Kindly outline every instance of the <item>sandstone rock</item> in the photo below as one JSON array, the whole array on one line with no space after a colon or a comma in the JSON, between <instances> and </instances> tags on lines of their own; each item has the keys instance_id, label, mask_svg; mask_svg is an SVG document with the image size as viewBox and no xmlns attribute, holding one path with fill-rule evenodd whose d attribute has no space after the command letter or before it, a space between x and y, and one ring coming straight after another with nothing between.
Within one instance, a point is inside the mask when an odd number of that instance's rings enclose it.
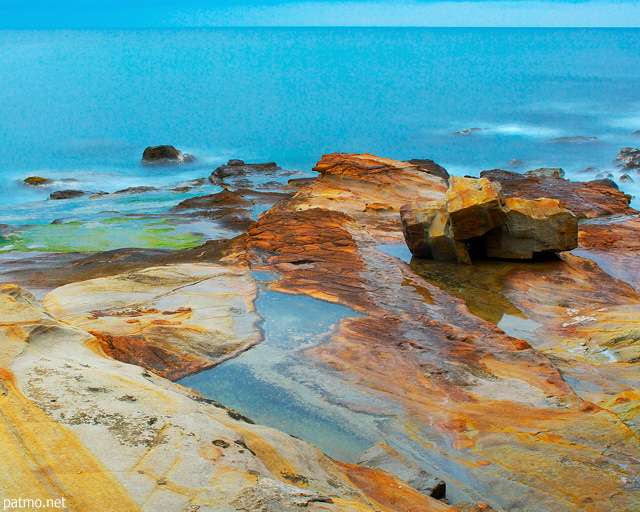
<instances>
[{"instance_id":1,"label":"sandstone rock","mask_svg":"<svg viewBox=\"0 0 640 512\"><path fill-rule=\"evenodd\" d=\"M632 170L640 168L640 150L628 147L625 147L620 151L618 155L613 161L623 164L622 170Z\"/></svg>"},{"instance_id":2,"label":"sandstone rock","mask_svg":"<svg viewBox=\"0 0 640 512\"><path fill-rule=\"evenodd\" d=\"M554 178L563 178L566 172L561 168L538 168L532 170L526 171L524 174L528 176L534 176Z\"/></svg>"},{"instance_id":3,"label":"sandstone rock","mask_svg":"<svg viewBox=\"0 0 640 512\"><path fill-rule=\"evenodd\" d=\"M175 380L213 366L260 342L262 338L258 326L259 318L255 312L256 285L246 268L215 265L182 264L141 270L67 285L50 292L43 300L43 304L50 313L68 323L91 332L100 342L104 351L116 359L142 366L164 377Z\"/></svg>"},{"instance_id":4,"label":"sandstone rock","mask_svg":"<svg viewBox=\"0 0 640 512\"><path fill-rule=\"evenodd\" d=\"M482 171L480 176L500 183L505 197L521 197L527 199L537 199L544 198L559 199L561 207L569 209L579 218L590 218L616 214L629 214L636 211L628 207L631 200L630 196L602 184L574 182L564 179L539 176L528 176L502 170Z\"/></svg>"},{"instance_id":5,"label":"sandstone rock","mask_svg":"<svg viewBox=\"0 0 640 512\"><path fill-rule=\"evenodd\" d=\"M143 153L142 160L142 164L155 165L174 165L192 162L194 159L193 155L182 153L181 151L170 145L162 145L158 146L151 146L146 148Z\"/></svg>"},{"instance_id":6,"label":"sandstone rock","mask_svg":"<svg viewBox=\"0 0 640 512\"><path fill-rule=\"evenodd\" d=\"M120 190L113 193L114 195L123 194L137 194L154 191L159 190L155 187L151 186L139 186L135 187L130 187L126 189Z\"/></svg>"},{"instance_id":7,"label":"sandstone rock","mask_svg":"<svg viewBox=\"0 0 640 512\"><path fill-rule=\"evenodd\" d=\"M36 176L32 177L29 177L23 180L23 184L36 187L49 185L53 183L53 180L45 178L39 177L34 177Z\"/></svg>"},{"instance_id":8,"label":"sandstone rock","mask_svg":"<svg viewBox=\"0 0 640 512\"><path fill-rule=\"evenodd\" d=\"M233 410L139 368L106 358L93 336L52 319L29 293L11 285L0 287L0 405L0 444L12 463L0 465L0 491L3 496L36 497L43 500L65 498L70 509L86 511L157 512L234 510L284 512L304 508L317 512L375 512L385 505L390 512L413 510L457 511L411 489L407 484L379 470L336 463L309 444L272 429L253 424ZM395 504L392 497L396 489L402 489Z\"/></svg>"},{"instance_id":9,"label":"sandstone rock","mask_svg":"<svg viewBox=\"0 0 640 512\"><path fill-rule=\"evenodd\" d=\"M415 489L425 494L437 499L444 498L446 491L446 486L445 482L420 468L413 458L409 456L404 457L388 445L380 443L365 452L358 462L359 465L370 467L376 467L388 472L405 481Z\"/></svg>"},{"instance_id":10,"label":"sandstone rock","mask_svg":"<svg viewBox=\"0 0 640 512\"><path fill-rule=\"evenodd\" d=\"M611 179L614 175L607 175L610 177L601 178L593 180L588 181L587 184L593 185L595 186L609 188L619 190L618 185Z\"/></svg>"},{"instance_id":11,"label":"sandstone rock","mask_svg":"<svg viewBox=\"0 0 640 512\"><path fill-rule=\"evenodd\" d=\"M503 202L508 217L506 223L486 234L486 252L488 257L501 258L530 259L538 254L559 252L574 249L578 244L578 230L577 219L572 212L559 206L559 201L554 199L529 200L518 198L508 198Z\"/></svg>"},{"instance_id":12,"label":"sandstone rock","mask_svg":"<svg viewBox=\"0 0 640 512\"><path fill-rule=\"evenodd\" d=\"M441 166L436 163L432 160L428 159L412 159L407 161L410 163L417 166L424 171L428 173L439 177L448 182L449 176L448 171Z\"/></svg>"},{"instance_id":13,"label":"sandstone rock","mask_svg":"<svg viewBox=\"0 0 640 512\"><path fill-rule=\"evenodd\" d=\"M454 240L466 240L483 235L492 229L506 222L507 216L501 205L502 201L502 193L499 187L497 189L488 179L482 179L451 177L450 186L446 193L447 211L449 215Z\"/></svg>"}]
</instances>

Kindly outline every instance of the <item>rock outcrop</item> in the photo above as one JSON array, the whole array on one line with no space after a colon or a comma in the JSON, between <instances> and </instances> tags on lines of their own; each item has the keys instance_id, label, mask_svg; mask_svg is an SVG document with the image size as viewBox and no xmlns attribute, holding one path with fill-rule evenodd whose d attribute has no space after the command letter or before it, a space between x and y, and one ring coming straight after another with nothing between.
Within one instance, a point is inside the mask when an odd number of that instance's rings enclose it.
<instances>
[{"instance_id":1,"label":"rock outcrop","mask_svg":"<svg viewBox=\"0 0 640 512\"><path fill-rule=\"evenodd\" d=\"M231 409L141 369L107 358L96 339L85 331L60 323L47 314L30 294L15 286L0 286L0 407L0 441L4 454L12 463L0 465L0 491L5 498L35 497L44 501L64 498L68 510L76 512L111 511L115 512L238 511L291 512L303 509L318 512L404 512L408 510L446 512L458 511L410 488L408 484L381 470L341 464L328 458L311 445L280 432L257 425Z\"/></svg>"},{"instance_id":2,"label":"rock outcrop","mask_svg":"<svg viewBox=\"0 0 640 512\"><path fill-rule=\"evenodd\" d=\"M636 211L629 207L631 196L603 184L595 183L572 182L562 178L538 176L529 176L502 170L491 170L482 172L479 176L500 183L505 197L520 197L526 199L538 199L545 198L556 199L560 201L560 206L571 211L579 218L591 218L616 214L628 214Z\"/></svg>"},{"instance_id":3,"label":"rock outcrop","mask_svg":"<svg viewBox=\"0 0 640 512\"><path fill-rule=\"evenodd\" d=\"M183 153L183 152L170 145L161 145L157 146L151 146L146 148L143 153L142 160L142 164L153 165L176 165L191 162L194 160L193 155Z\"/></svg>"},{"instance_id":4,"label":"rock outcrop","mask_svg":"<svg viewBox=\"0 0 640 512\"><path fill-rule=\"evenodd\" d=\"M23 180L23 184L29 186L36 187L45 186L53 184L53 180L46 178L34 176L33 177L29 177Z\"/></svg>"},{"instance_id":5,"label":"rock outcrop","mask_svg":"<svg viewBox=\"0 0 640 512\"><path fill-rule=\"evenodd\" d=\"M530 259L539 254L571 250L577 246L577 220L573 213L559 206L559 202L554 199L529 200L518 198L503 199L500 186L495 186L487 179L462 178L452 177L444 201L434 201L426 203L409 203L400 210L403 230L408 247L414 256L458 263L471 264L470 252L493 258Z\"/></svg>"},{"instance_id":6,"label":"rock outcrop","mask_svg":"<svg viewBox=\"0 0 640 512\"><path fill-rule=\"evenodd\" d=\"M632 170L636 170L640 169L640 150L628 147L624 147L619 153L618 156L614 159L614 163L618 163L622 165L622 170L625 171Z\"/></svg>"}]
</instances>

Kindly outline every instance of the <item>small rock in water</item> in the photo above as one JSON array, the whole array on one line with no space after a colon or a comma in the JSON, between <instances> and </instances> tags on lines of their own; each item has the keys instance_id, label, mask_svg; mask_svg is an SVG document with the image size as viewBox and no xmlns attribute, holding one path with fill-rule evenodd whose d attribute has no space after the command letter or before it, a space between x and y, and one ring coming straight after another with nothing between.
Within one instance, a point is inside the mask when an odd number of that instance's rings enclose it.
<instances>
[{"instance_id":1,"label":"small rock in water","mask_svg":"<svg viewBox=\"0 0 640 512\"><path fill-rule=\"evenodd\" d=\"M586 183L590 184L602 186L619 190L618 186L609 176L613 177L611 176L613 175L608 175L608 176L603 178L592 180Z\"/></svg>"},{"instance_id":2,"label":"small rock in water","mask_svg":"<svg viewBox=\"0 0 640 512\"><path fill-rule=\"evenodd\" d=\"M618 179L622 182L634 182L634 181L628 174L624 174Z\"/></svg>"},{"instance_id":3,"label":"small rock in water","mask_svg":"<svg viewBox=\"0 0 640 512\"><path fill-rule=\"evenodd\" d=\"M622 170L629 170L640 169L640 150L635 148L625 147L620 151L618 155L614 160L614 162L624 164Z\"/></svg>"},{"instance_id":4,"label":"small rock in water","mask_svg":"<svg viewBox=\"0 0 640 512\"><path fill-rule=\"evenodd\" d=\"M633 135L640 135L640 130L635 130L637 131L633 132Z\"/></svg>"},{"instance_id":5,"label":"small rock in water","mask_svg":"<svg viewBox=\"0 0 640 512\"><path fill-rule=\"evenodd\" d=\"M24 180L22 184L34 187L43 186L49 185L53 183L53 180L41 177L40 177L32 176L34 177L29 177Z\"/></svg>"},{"instance_id":6,"label":"small rock in water","mask_svg":"<svg viewBox=\"0 0 640 512\"><path fill-rule=\"evenodd\" d=\"M513 167L520 166L524 163L516 158L513 158L507 163L511 166L515 166Z\"/></svg>"},{"instance_id":7,"label":"small rock in water","mask_svg":"<svg viewBox=\"0 0 640 512\"><path fill-rule=\"evenodd\" d=\"M483 130L481 128L473 127L474 128L470 128L463 130L455 132L452 132L451 135L460 135L467 136L477 134Z\"/></svg>"},{"instance_id":8,"label":"small rock in water","mask_svg":"<svg viewBox=\"0 0 640 512\"><path fill-rule=\"evenodd\" d=\"M559 178L563 178L565 175L565 171L561 168L538 168L525 172L525 175L532 176L550 177Z\"/></svg>"},{"instance_id":9,"label":"small rock in water","mask_svg":"<svg viewBox=\"0 0 640 512\"><path fill-rule=\"evenodd\" d=\"M192 155L183 153L181 151L170 145L162 145L158 146L151 146L146 148L143 153L142 159L142 163L152 165L174 165L191 162L195 159Z\"/></svg>"},{"instance_id":10,"label":"small rock in water","mask_svg":"<svg viewBox=\"0 0 640 512\"><path fill-rule=\"evenodd\" d=\"M600 143L601 141L595 137L574 136L572 137L563 137L551 139L550 138L549 142L564 144L572 144L579 143L577 144L590 143Z\"/></svg>"},{"instance_id":11,"label":"small rock in water","mask_svg":"<svg viewBox=\"0 0 640 512\"><path fill-rule=\"evenodd\" d=\"M273 175L283 170L274 162L254 164L247 164L241 160L234 159L229 161L226 165L223 165L215 169L210 176L210 181L215 184L219 184L224 178L233 177L259 175Z\"/></svg>"},{"instance_id":12,"label":"small rock in water","mask_svg":"<svg viewBox=\"0 0 640 512\"><path fill-rule=\"evenodd\" d=\"M157 188L152 186L139 186L137 187L132 187L114 192L114 195L119 194L137 194L157 190Z\"/></svg>"},{"instance_id":13,"label":"small rock in water","mask_svg":"<svg viewBox=\"0 0 640 512\"><path fill-rule=\"evenodd\" d=\"M58 200L74 198L94 193L81 190L62 190L60 191L56 191L50 194L49 199L54 200Z\"/></svg>"},{"instance_id":14,"label":"small rock in water","mask_svg":"<svg viewBox=\"0 0 640 512\"><path fill-rule=\"evenodd\" d=\"M600 169L595 167L588 167L581 171L578 171L578 174L595 174L600 172Z\"/></svg>"}]
</instances>

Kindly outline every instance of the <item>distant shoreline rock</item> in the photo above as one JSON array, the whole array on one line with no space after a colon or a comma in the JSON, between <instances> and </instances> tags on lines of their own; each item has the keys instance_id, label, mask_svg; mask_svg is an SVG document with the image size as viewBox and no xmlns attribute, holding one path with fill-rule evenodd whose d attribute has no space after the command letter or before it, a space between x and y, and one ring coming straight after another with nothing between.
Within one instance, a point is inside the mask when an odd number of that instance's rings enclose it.
<instances>
[{"instance_id":1,"label":"distant shoreline rock","mask_svg":"<svg viewBox=\"0 0 640 512\"><path fill-rule=\"evenodd\" d=\"M191 162L195 160L193 155L184 153L173 146L169 145L161 145L157 146L151 146L146 148L143 153L142 159L142 163L146 165L177 165Z\"/></svg>"}]
</instances>

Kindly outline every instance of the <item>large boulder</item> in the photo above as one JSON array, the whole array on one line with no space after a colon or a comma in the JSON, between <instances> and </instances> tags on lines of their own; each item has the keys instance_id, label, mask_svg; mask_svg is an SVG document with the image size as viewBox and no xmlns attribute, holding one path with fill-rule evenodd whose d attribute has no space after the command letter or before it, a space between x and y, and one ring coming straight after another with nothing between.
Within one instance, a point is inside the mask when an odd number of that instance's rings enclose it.
<instances>
[{"instance_id":1,"label":"large boulder","mask_svg":"<svg viewBox=\"0 0 640 512\"><path fill-rule=\"evenodd\" d=\"M175 165L190 162L194 160L193 155L182 153L181 151L170 145L161 145L157 146L151 146L146 148L143 153L142 159L142 163L149 165Z\"/></svg>"},{"instance_id":2,"label":"large boulder","mask_svg":"<svg viewBox=\"0 0 640 512\"><path fill-rule=\"evenodd\" d=\"M487 256L495 258L524 259L531 259L534 255L542 253L550 253L571 250L578 246L578 232L577 219L572 212L559 206L559 201L554 199L547 199L529 200L518 198L508 198L503 202L508 218L506 223L486 234L486 250Z\"/></svg>"},{"instance_id":3,"label":"large boulder","mask_svg":"<svg viewBox=\"0 0 640 512\"><path fill-rule=\"evenodd\" d=\"M453 176L450 180L450 186L446 194L447 209L451 223L452 234L455 240L464 240L481 236L490 230L506 222L507 216L501 205L502 201L502 193L499 187L495 187L488 179L462 178Z\"/></svg>"}]
</instances>

